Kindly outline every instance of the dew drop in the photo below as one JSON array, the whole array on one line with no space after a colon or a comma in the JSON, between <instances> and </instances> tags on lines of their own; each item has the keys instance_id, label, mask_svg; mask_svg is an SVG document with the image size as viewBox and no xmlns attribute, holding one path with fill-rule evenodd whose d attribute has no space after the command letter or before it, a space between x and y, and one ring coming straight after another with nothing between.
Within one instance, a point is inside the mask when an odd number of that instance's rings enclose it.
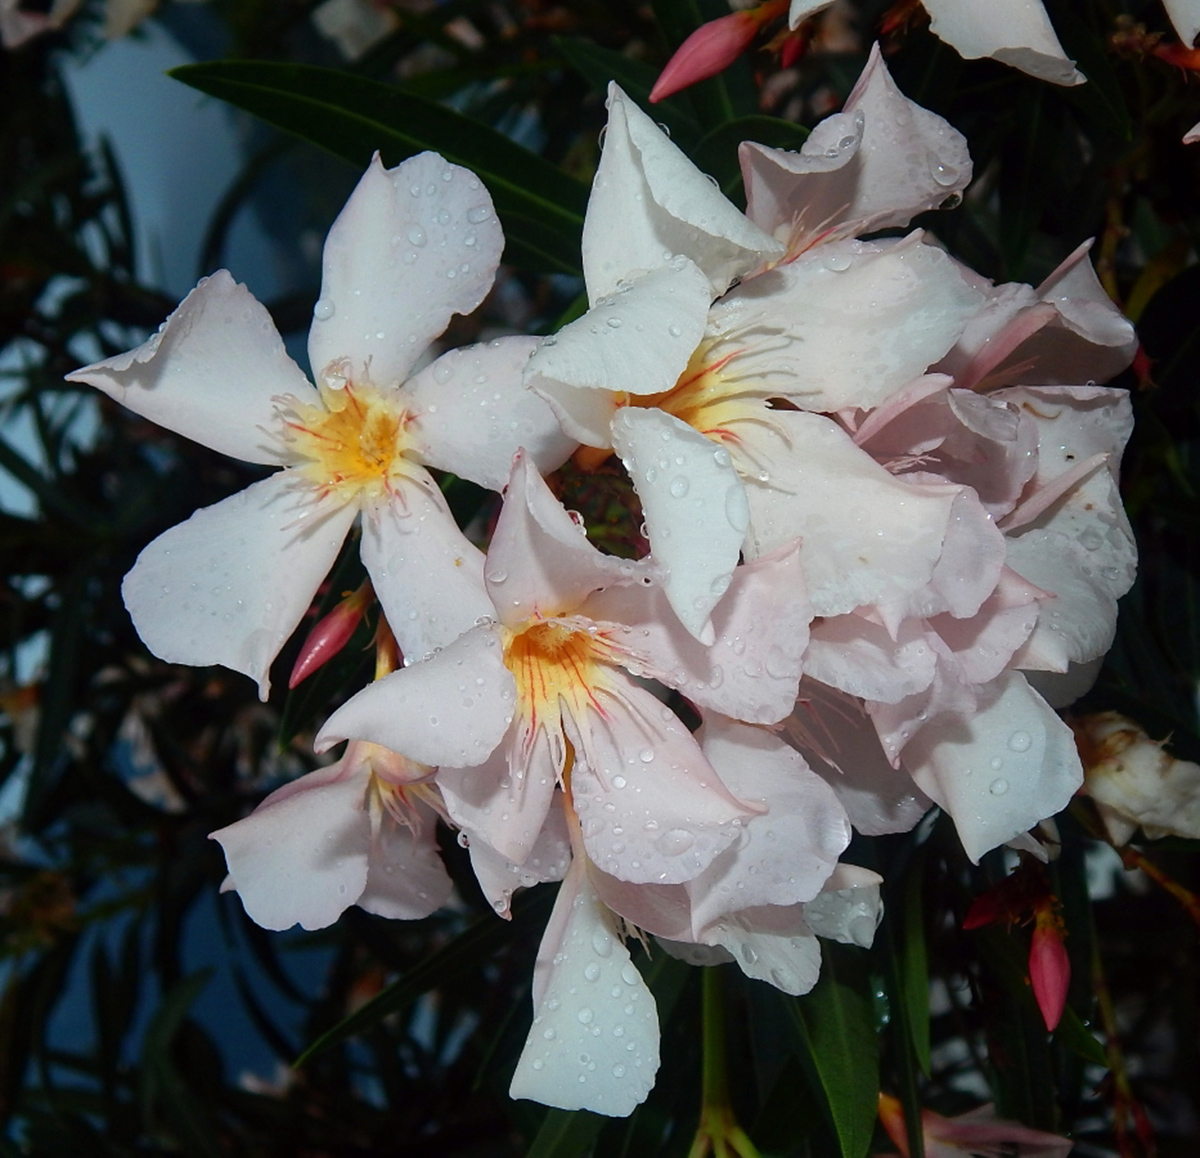
<instances>
[{"instance_id":1,"label":"dew drop","mask_svg":"<svg viewBox=\"0 0 1200 1158\"><path fill-rule=\"evenodd\" d=\"M729 488L726 495L725 510L727 519L732 529L739 533L744 533L749 525L750 515L748 500L745 492L740 483Z\"/></svg>"},{"instance_id":2,"label":"dew drop","mask_svg":"<svg viewBox=\"0 0 1200 1158\"><path fill-rule=\"evenodd\" d=\"M690 488L690 484L687 478L682 476L678 476L672 480L670 487L670 492L673 497L678 498L682 498L686 496Z\"/></svg>"},{"instance_id":3,"label":"dew drop","mask_svg":"<svg viewBox=\"0 0 1200 1158\"><path fill-rule=\"evenodd\" d=\"M586 1025L591 1023L594 1019L594 1013L590 1008L584 1007L578 1011L577 1018L580 1023Z\"/></svg>"},{"instance_id":4,"label":"dew drop","mask_svg":"<svg viewBox=\"0 0 1200 1158\"><path fill-rule=\"evenodd\" d=\"M935 182L940 186L947 187L952 185L958 180L959 174L958 168L952 165L947 165L932 154L929 154L929 170Z\"/></svg>"},{"instance_id":5,"label":"dew drop","mask_svg":"<svg viewBox=\"0 0 1200 1158\"><path fill-rule=\"evenodd\" d=\"M485 206L479 206L468 210L466 217L467 221L472 224L479 224L485 221L490 217L491 213L489 208Z\"/></svg>"},{"instance_id":6,"label":"dew drop","mask_svg":"<svg viewBox=\"0 0 1200 1158\"><path fill-rule=\"evenodd\" d=\"M843 254L833 254L826 257L823 263L825 268L833 272L843 272L849 269L852 264L852 260L850 256Z\"/></svg>"},{"instance_id":7,"label":"dew drop","mask_svg":"<svg viewBox=\"0 0 1200 1158\"><path fill-rule=\"evenodd\" d=\"M644 748L639 754L639 759L644 763L649 763L653 761L654 757L654 751L650 748Z\"/></svg>"},{"instance_id":8,"label":"dew drop","mask_svg":"<svg viewBox=\"0 0 1200 1158\"><path fill-rule=\"evenodd\" d=\"M627 782L625 777L618 775L613 777L611 782L614 789L622 789L626 786Z\"/></svg>"},{"instance_id":9,"label":"dew drop","mask_svg":"<svg viewBox=\"0 0 1200 1158\"><path fill-rule=\"evenodd\" d=\"M600 977L600 966L595 962L591 962L585 967L584 974L585 978L590 982L594 982Z\"/></svg>"},{"instance_id":10,"label":"dew drop","mask_svg":"<svg viewBox=\"0 0 1200 1158\"><path fill-rule=\"evenodd\" d=\"M321 298L315 304L313 312L314 318L319 321L325 321L330 319L333 315L335 311L335 306L332 300Z\"/></svg>"},{"instance_id":11,"label":"dew drop","mask_svg":"<svg viewBox=\"0 0 1200 1158\"><path fill-rule=\"evenodd\" d=\"M693 834L684 829L671 829L661 835L655 843L657 849L668 856L678 856L689 850L695 844L695 838Z\"/></svg>"},{"instance_id":12,"label":"dew drop","mask_svg":"<svg viewBox=\"0 0 1200 1158\"><path fill-rule=\"evenodd\" d=\"M997 778L990 784L989 789L990 793L994 796L1002 796L1008 791L1009 787L1008 781L1002 778Z\"/></svg>"},{"instance_id":13,"label":"dew drop","mask_svg":"<svg viewBox=\"0 0 1200 1158\"><path fill-rule=\"evenodd\" d=\"M408 231L408 239L411 244L420 247L426 245L426 235L423 229L419 226L415 226Z\"/></svg>"},{"instance_id":14,"label":"dew drop","mask_svg":"<svg viewBox=\"0 0 1200 1158\"><path fill-rule=\"evenodd\" d=\"M1007 744L1008 748L1015 752L1022 753L1028 751L1032 745L1032 738L1029 733L1022 731L1015 731L1009 738Z\"/></svg>"}]
</instances>

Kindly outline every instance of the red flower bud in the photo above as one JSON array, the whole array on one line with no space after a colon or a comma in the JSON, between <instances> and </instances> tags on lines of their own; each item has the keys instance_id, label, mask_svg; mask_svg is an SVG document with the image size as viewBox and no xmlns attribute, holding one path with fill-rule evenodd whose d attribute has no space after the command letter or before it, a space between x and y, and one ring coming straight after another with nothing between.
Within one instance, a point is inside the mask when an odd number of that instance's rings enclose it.
<instances>
[{"instance_id":1,"label":"red flower bud","mask_svg":"<svg viewBox=\"0 0 1200 1158\"><path fill-rule=\"evenodd\" d=\"M301 682L340 652L350 639L362 619L368 604L374 595L369 579L353 593L344 599L316 624L302 645L289 679L289 689L293 689Z\"/></svg>"},{"instance_id":2,"label":"red flower bud","mask_svg":"<svg viewBox=\"0 0 1200 1158\"><path fill-rule=\"evenodd\" d=\"M1035 997L1048 1030L1054 1030L1059 1022L1065 1005L1070 979L1070 965L1063 941L1063 925L1050 904L1038 908L1029 959L1029 972Z\"/></svg>"}]
</instances>

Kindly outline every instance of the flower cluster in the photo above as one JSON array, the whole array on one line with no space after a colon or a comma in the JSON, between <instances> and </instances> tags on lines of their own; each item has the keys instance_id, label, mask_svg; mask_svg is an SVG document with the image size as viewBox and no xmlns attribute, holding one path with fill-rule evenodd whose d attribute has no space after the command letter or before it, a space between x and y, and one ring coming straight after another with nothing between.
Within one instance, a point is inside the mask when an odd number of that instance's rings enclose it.
<instances>
[{"instance_id":1,"label":"flower cluster","mask_svg":"<svg viewBox=\"0 0 1200 1158\"><path fill-rule=\"evenodd\" d=\"M382 613L405 661L344 702L317 735L319 752L350 741L341 759L280 788L247 817L216 833L246 911L266 928L327 926L350 904L399 919L429 915L452 893L433 835L439 821L458 829L484 893L504 916L517 887L562 881L534 971L532 1029L512 1082L513 1096L613 1115L629 1114L653 1086L659 1051L655 1005L623 942L637 928L689 961L735 960L743 972L795 995L812 987L820 969L819 937L869 945L880 915L879 877L839 860L852 835L908 831L934 802L951 816L971 859L1009 841L1037 850L1028 830L1063 807L1083 780L1074 740L1051 706L1079 694L1112 640L1117 599L1132 582L1136 555L1115 482L1131 416L1124 392L1097 386L1133 358L1133 331L1107 301L1081 248L1039 287L991 284L957 263L910 219L959 199L972 167L962 136L897 91L876 49L843 111L820 123L799 153L742 145L748 211L743 215L616 86L583 234L588 312L548 339L513 337L447 353L417 367L453 314L474 310L492 285L503 238L480 181L432 153L368 170L330 233L308 350L316 385L290 360L262 307L224 272L202 282L146 345L73 374L164 426L276 473L172 529L146 548L124 583L125 602L150 649L171 662L223 664L255 678L265 699L271 662L299 622L352 527ZM638 497L649 555L622 559L597 549L545 480L571 457L585 471L617 455ZM450 471L505 495L485 554L457 526L431 471Z\"/></svg>"}]
</instances>

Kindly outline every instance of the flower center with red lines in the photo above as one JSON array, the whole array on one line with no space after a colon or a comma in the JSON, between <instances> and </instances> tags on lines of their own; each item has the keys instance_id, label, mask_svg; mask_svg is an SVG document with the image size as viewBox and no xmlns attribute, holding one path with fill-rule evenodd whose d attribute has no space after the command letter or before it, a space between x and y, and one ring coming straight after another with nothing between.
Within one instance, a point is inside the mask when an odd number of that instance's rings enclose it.
<instances>
[{"instance_id":1,"label":"flower center with red lines","mask_svg":"<svg viewBox=\"0 0 1200 1158\"><path fill-rule=\"evenodd\" d=\"M404 454L412 443L406 431L413 417L392 396L377 389L369 382L347 382L338 390L322 383L319 388L323 405L310 405L289 400L289 413L285 415L285 441L304 461L298 468L326 495L332 493L347 501L357 497L375 498L395 490L395 484L415 466Z\"/></svg>"}]
</instances>

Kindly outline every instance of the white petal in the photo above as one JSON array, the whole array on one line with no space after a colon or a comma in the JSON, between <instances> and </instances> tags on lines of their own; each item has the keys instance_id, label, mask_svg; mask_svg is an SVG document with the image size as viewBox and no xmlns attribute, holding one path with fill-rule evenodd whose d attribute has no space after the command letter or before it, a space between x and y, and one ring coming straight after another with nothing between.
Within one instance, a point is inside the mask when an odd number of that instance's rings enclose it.
<instances>
[{"instance_id":1,"label":"white petal","mask_svg":"<svg viewBox=\"0 0 1200 1158\"><path fill-rule=\"evenodd\" d=\"M983 294L964 279L955 263L941 250L924 242L919 230L903 239L879 242L843 241L824 245L797 260L747 280L721 300L710 313L709 332L741 347L735 365L741 379L759 378L803 409L830 412L852 407L871 408L924 372L950 350L969 320L984 302ZM770 341L747 341L763 331L770 335Z\"/></svg>"},{"instance_id":2,"label":"white petal","mask_svg":"<svg viewBox=\"0 0 1200 1158\"><path fill-rule=\"evenodd\" d=\"M805 921L817 936L865 948L872 946L875 932L883 916L883 907L880 887L883 879L877 874L853 865L839 864L818 896L804 905Z\"/></svg>"},{"instance_id":3,"label":"white petal","mask_svg":"<svg viewBox=\"0 0 1200 1158\"><path fill-rule=\"evenodd\" d=\"M776 723L790 712L796 699L811 614L805 594L799 543L794 541L734 570L729 589L713 613L715 644L706 648L687 632L667 605L661 588L608 589L590 598L580 611L594 619L627 625L633 629L629 634L616 637L632 660L626 665L632 673L650 676L680 691L698 705L751 723Z\"/></svg>"},{"instance_id":4,"label":"white petal","mask_svg":"<svg viewBox=\"0 0 1200 1158\"><path fill-rule=\"evenodd\" d=\"M793 29L797 28L801 22L810 16L830 6L833 0L791 0L789 11L789 27Z\"/></svg>"},{"instance_id":5,"label":"white petal","mask_svg":"<svg viewBox=\"0 0 1200 1158\"><path fill-rule=\"evenodd\" d=\"M280 425L273 398L289 394L307 404L319 404L319 396L287 353L267 310L223 269L198 284L149 340L136 349L71 373L68 380L92 385L143 417L208 447L248 462L273 464L288 461L272 434Z\"/></svg>"},{"instance_id":6,"label":"white petal","mask_svg":"<svg viewBox=\"0 0 1200 1158\"><path fill-rule=\"evenodd\" d=\"M538 883L562 880L571 864L571 851L561 801L556 799L546 814L546 820L529 854L521 864L511 861L481 838L471 835L468 846L472 868L482 891L499 915L509 918L512 895L517 888L528 888Z\"/></svg>"},{"instance_id":7,"label":"white petal","mask_svg":"<svg viewBox=\"0 0 1200 1158\"><path fill-rule=\"evenodd\" d=\"M886 702L895 702L928 687L934 676L935 656L926 642L920 622L904 620L895 638L878 622L853 613L823 619L813 625L811 638L804 659L805 673L816 680L856 697Z\"/></svg>"},{"instance_id":8,"label":"white petal","mask_svg":"<svg viewBox=\"0 0 1200 1158\"><path fill-rule=\"evenodd\" d=\"M820 948L815 936L805 923L803 905L785 907L767 907L748 910L725 918L705 937L727 950L747 976L764 981L795 997L807 992L816 984L820 970Z\"/></svg>"},{"instance_id":9,"label":"white petal","mask_svg":"<svg viewBox=\"0 0 1200 1158\"><path fill-rule=\"evenodd\" d=\"M560 888L554 911L540 945L535 977L535 1017L509 1089L510 1097L529 1099L568 1110L584 1109L611 1116L628 1116L652 1089L659 1064L659 1029L654 998L642 980L593 891L582 861L575 863Z\"/></svg>"},{"instance_id":10,"label":"white petal","mask_svg":"<svg viewBox=\"0 0 1200 1158\"><path fill-rule=\"evenodd\" d=\"M646 566L604 555L589 543L582 528L575 523L544 482L524 453L515 458L506 497L490 546L485 567L485 579L500 621L514 627L536 616L548 618L571 613L593 592L610 585L628 584L650 574Z\"/></svg>"},{"instance_id":11,"label":"white petal","mask_svg":"<svg viewBox=\"0 0 1200 1158\"><path fill-rule=\"evenodd\" d=\"M470 834L477 833L501 855L515 864L523 864L530 857L544 829L560 770L559 756L552 749L544 730L537 733L528 752L524 750L519 729L515 725L487 761L476 767L442 768L437 775L450 816Z\"/></svg>"},{"instance_id":12,"label":"white petal","mask_svg":"<svg viewBox=\"0 0 1200 1158\"><path fill-rule=\"evenodd\" d=\"M785 723L785 736L803 755L811 768L831 786L847 813L854 829L868 836L911 831L930 807L930 801L917 789L908 773L891 765L871 721L856 699L834 692L806 679L801 686L801 696L794 715Z\"/></svg>"},{"instance_id":13,"label":"white petal","mask_svg":"<svg viewBox=\"0 0 1200 1158\"><path fill-rule=\"evenodd\" d=\"M1195 0L1162 0L1168 16L1180 39L1186 47L1191 48L1200 30L1200 4Z\"/></svg>"},{"instance_id":14,"label":"white petal","mask_svg":"<svg viewBox=\"0 0 1200 1158\"><path fill-rule=\"evenodd\" d=\"M572 794L589 856L599 868L626 881L673 884L694 878L740 835L740 824L758 811L754 804L744 804L729 793L682 722L648 692L623 679L619 697L605 696L602 701L603 714L590 710L584 720L574 720L575 762L571 780Z\"/></svg>"},{"instance_id":15,"label":"white petal","mask_svg":"<svg viewBox=\"0 0 1200 1158\"><path fill-rule=\"evenodd\" d=\"M731 792L740 798L764 805L768 811L745 822L741 839L718 856L703 874L686 884L692 903L693 931L697 939L720 918L732 912L763 905L789 905L815 897L851 839L850 821L832 789L807 766L799 754L767 730L710 714L701 733L702 750Z\"/></svg>"},{"instance_id":16,"label":"white petal","mask_svg":"<svg viewBox=\"0 0 1200 1158\"><path fill-rule=\"evenodd\" d=\"M357 902L359 908L389 919L415 920L429 916L449 900L453 891L453 884L442 861L436 838L437 815L422 804L418 809L422 827L419 834L385 816L376 837L371 842L366 886Z\"/></svg>"},{"instance_id":17,"label":"white petal","mask_svg":"<svg viewBox=\"0 0 1200 1158\"><path fill-rule=\"evenodd\" d=\"M469 767L489 756L504 735L514 713L515 682L503 663L502 650L494 628L484 625L471 630L430 658L377 680L351 698L328 719L313 744L320 753L344 739L367 739L429 766Z\"/></svg>"},{"instance_id":18,"label":"white petal","mask_svg":"<svg viewBox=\"0 0 1200 1158\"><path fill-rule=\"evenodd\" d=\"M609 92L609 117L604 146L588 205L583 234L583 264L590 301L594 302L615 292L621 281L668 263L672 256L681 254L695 261L710 281L713 297L723 292L733 280L757 266L762 258L781 255L782 247L740 213L627 95L612 83Z\"/></svg>"},{"instance_id":19,"label":"white petal","mask_svg":"<svg viewBox=\"0 0 1200 1158\"><path fill-rule=\"evenodd\" d=\"M463 536L437 486L426 478L427 487L412 483L402 483L400 500L382 500L364 510L361 555L389 624L406 659L411 663L452 642L484 617L494 617L495 612L483 581L484 554Z\"/></svg>"},{"instance_id":20,"label":"white petal","mask_svg":"<svg viewBox=\"0 0 1200 1158\"><path fill-rule=\"evenodd\" d=\"M679 258L634 279L600 300L586 314L542 342L529 361L525 381L530 388L552 400L562 399L567 388L601 389L640 395L664 392L675 386L704 334L711 297L708 281L693 262Z\"/></svg>"},{"instance_id":21,"label":"white petal","mask_svg":"<svg viewBox=\"0 0 1200 1158\"><path fill-rule=\"evenodd\" d=\"M903 763L921 789L952 816L967 855L976 863L982 855L1063 809L1084 778L1073 734L1018 673L1009 672L987 688L975 714L965 718L945 713L927 723L905 747Z\"/></svg>"},{"instance_id":22,"label":"white petal","mask_svg":"<svg viewBox=\"0 0 1200 1158\"><path fill-rule=\"evenodd\" d=\"M490 290L504 241L488 192L474 174L426 151L387 171L376 155L329 232L324 249L322 286L307 347L314 375L323 376L328 365L348 358L350 378L366 377L381 387L397 386L430 343L443 332L453 315L472 312Z\"/></svg>"},{"instance_id":23,"label":"white petal","mask_svg":"<svg viewBox=\"0 0 1200 1158\"><path fill-rule=\"evenodd\" d=\"M679 619L697 639L709 644L715 639L709 616L728 588L745 534L743 486L728 454L678 418L657 409L624 408L613 419L613 442L639 495L654 559L666 570L663 588Z\"/></svg>"},{"instance_id":24,"label":"white petal","mask_svg":"<svg viewBox=\"0 0 1200 1158\"><path fill-rule=\"evenodd\" d=\"M1076 85L1085 80L1066 56L1039 0L992 0L987 4L965 4L960 0L927 0L925 6L931 18L932 31L966 58L991 57L1036 77L1059 85Z\"/></svg>"},{"instance_id":25,"label":"white petal","mask_svg":"<svg viewBox=\"0 0 1200 1158\"><path fill-rule=\"evenodd\" d=\"M1182 143L1189 144L1200 142L1200 121L1182 137Z\"/></svg>"},{"instance_id":26,"label":"white petal","mask_svg":"<svg viewBox=\"0 0 1200 1158\"><path fill-rule=\"evenodd\" d=\"M601 902L628 922L646 932L673 940L690 941L691 935L690 901L684 884L630 883L604 872L589 860L588 865L589 878Z\"/></svg>"},{"instance_id":27,"label":"white petal","mask_svg":"<svg viewBox=\"0 0 1200 1158\"><path fill-rule=\"evenodd\" d=\"M514 453L523 446L540 470L547 473L561 466L575 448L576 441L565 434L545 401L523 387L523 376L528 358L537 345L537 338L512 336L449 351L409 380L403 388L403 402L417 416L410 430L420 444L422 461L438 469L446 470L497 492L507 484Z\"/></svg>"},{"instance_id":28,"label":"white petal","mask_svg":"<svg viewBox=\"0 0 1200 1158\"><path fill-rule=\"evenodd\" d=\"M255 679L264 702L270 690L270 665L307 610L316 591L335 560L356 513L354 506L322 507L311 492L297 485L285 469L210 507L196 511L187 521L165 532L143 550L122 584L123 598L141 638L155 655L168 662L198 665L221 664Z\"/></svg>"},{"instance_id":29,"label":"white petal","mask_svg":"<svg viewBox=\"0 0 1200 1158\"><path fill-rule=\"evenodd\" d=\"M367 882L370 824L364 808L368 776L345 771L341 762L303 777L271 794L247 817L210 835L222 845L233 883L249 916L265 929L284 930L299 922L304 929L323 928L333 923L345 909L357 901Z\"/></svg>"}]
</instances>

